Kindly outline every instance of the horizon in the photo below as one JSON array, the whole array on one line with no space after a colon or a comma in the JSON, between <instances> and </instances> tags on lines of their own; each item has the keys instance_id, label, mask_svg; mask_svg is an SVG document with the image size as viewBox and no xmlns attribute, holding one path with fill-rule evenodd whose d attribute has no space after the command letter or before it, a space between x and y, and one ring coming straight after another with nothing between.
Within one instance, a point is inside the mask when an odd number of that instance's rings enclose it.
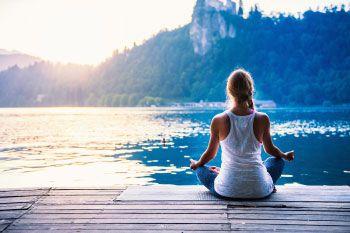
<instances>
[{"instance_id":1,"label":"horizon","mask_svg":"<svg viewBox=\"0 0 350 233\"><path fill-rule=\"evenodd\" d=\"M48 3L43 0L36 0L34 4L20 0L14 1L7 0L0 3L0 26L4 35L0 39L0 48L10 51L18 51L25 54L37 57L50 62L64 64L69 63L85 65L97 65L112 56L115 50L122 51L125 47L132 48L134 44L140 45L163 29L172 30L190 23L193 9L196 0L167 1L161 0L137 1L139 8L135 8L132 3L125 1L112 2L105 0L102 4L94 0L86 1L79 0L73 3L68 1L56 1ZM301 0L275 3L270 0L262 0L258 5L260 10L266 15L271 15L275 12L295 15L299 12L303 12L309 9L323 11L325 6L339 6L343 3L348 10L350 8L350 1L344 1L314 0L307 3ZM242 3L246 15L249 11L250 7L259 2L255 0L247 0ZM61 17L63 12L66 17Z\"/></svg>"}]
</instances>

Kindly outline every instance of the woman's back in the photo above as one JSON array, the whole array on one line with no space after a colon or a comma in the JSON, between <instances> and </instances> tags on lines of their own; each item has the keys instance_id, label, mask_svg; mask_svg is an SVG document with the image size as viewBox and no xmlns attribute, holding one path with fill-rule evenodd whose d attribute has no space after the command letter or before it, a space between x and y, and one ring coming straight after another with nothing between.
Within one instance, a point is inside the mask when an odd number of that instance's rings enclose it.
<instances>
[{"instance_id":1,"label":"woman's back","mask_svg":"<svg viewBox=\"0 0 350 233\"><path fill-rule=\"evenodd\" d=\"M261 144L257 138L261 127L259 126L258 121L254 121L256 115L255 111L251 114L243 116L236 115L228 109L225 113L224 118L229 118L229 128L227 123L222 124L224 133L228 135L220 142L222 150L222 162L220 174L215 180L215 188L216 192L223 196L238 198L258 198L267 196L273 191L273 182L261 159ZM254 131L254 124L256 129Z\"/></svg>"},{"instance_id":2,"label":"woman's back","mask_svg":"<svg viewBox=\"0 0 350 233\"><path fill-rule=\"evenodd\" d=\"M289 161L294 160L294 151L283 153L273 144L270 133L270 121L267 115L262 113L254 112L253 94L254 90L253 80L250 74L246 70L238 69L231 73L227 79L226 94L232 102L232 109L221 114L216 115L211 122L210 130L211 134L208 146L206 150L202 155L199 161L191 160L190 168L195 170L199 181L203 184L215 195L220 197L247 198L260 198L268 196L274 189L274 185L282 174L284 163L282 159ZM222 152L222 165L221 169L214 166L210 167L204 166L215 157L219 148L221 144ZM261 157L261 145L263 144L265 152L275 157L269 158L262 162Z\"/></svg>"}]
</instances>

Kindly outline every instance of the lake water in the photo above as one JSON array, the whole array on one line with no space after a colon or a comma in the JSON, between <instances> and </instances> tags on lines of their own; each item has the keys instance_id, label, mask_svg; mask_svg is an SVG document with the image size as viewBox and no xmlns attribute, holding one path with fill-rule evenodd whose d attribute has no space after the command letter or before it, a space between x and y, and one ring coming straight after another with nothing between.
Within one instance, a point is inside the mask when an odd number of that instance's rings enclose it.
<instances>
[{"instance_id":1,"label":"lake water","mask_svg":"<svg viewBox=\"0 0 350 233\"><path fill-rule=\"evenodd\" d=\"M163 184L186 185L198 184L195 175L189 168L189 158L198 159L205 150L209 139L209 129L211 118L223 109L206 109L138 108L1 108L0 115L0 187L89 186L137 185ZM268 114L271 121L271 132L274 143L283 151L295 150L295 161L286 164L284 173L277 184L332 185L350 185L350 108L287 108L283 109L265 109L259 110ZM209 165L220 166L221 151ZM268 156L262 153L263 160ZM166 143L162 142L165 137Z\"/></svg>"}]
</instances>

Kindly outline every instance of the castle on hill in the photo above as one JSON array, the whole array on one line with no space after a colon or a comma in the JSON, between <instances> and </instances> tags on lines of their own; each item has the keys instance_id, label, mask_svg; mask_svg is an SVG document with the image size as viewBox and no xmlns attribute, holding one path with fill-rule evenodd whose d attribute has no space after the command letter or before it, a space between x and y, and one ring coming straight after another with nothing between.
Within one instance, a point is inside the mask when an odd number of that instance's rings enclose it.
<instances>
[{"instance_id":1,"label":"castle on hill","mask_svg":"<svg viewBox=\"0 0 350 233\"><path fill-rule=\"evenodd\" d=\"M236 3L231 0L227 0L225 4L222 0L197 0L194 10L190 27L190 38L192 42L194 51L196 53L202 55L206 54L210 49L212 45L216 40L226 38L234 38L236 35L236 29L232 22L223 15L229 15L229 17L233 17L237 15ZM241 6L241 0L240 2L240 8Z\"/></svg>"},{"instance_id":2,"label":"castle on hill","mask_svg":"<svg viewBox=\"0 0 350 233\"><path fill-rule=\"evenodd\" d=\"M213 7L218 11L224 11L228 12L232 14L237 14L236 7L236 3L231 1L232 0L227 0L225 5L224 2L223 2L219 0L205 0L205 6L208 6Z\"/></svg>"}]
</instances>

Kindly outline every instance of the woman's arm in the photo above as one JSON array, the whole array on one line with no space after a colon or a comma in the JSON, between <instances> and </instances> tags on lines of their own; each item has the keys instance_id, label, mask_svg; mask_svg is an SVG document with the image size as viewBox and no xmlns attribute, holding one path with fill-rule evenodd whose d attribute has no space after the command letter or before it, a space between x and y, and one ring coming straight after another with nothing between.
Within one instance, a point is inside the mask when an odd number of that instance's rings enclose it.
<instances>
[{"instance_id":1,"label":"woman's arm","mask_svg":"<svg viewBox=\"0 0 350 233\"><path fill-rule=\"evenodd\" d=\"M199 161L197 162L193 160L191 160L191 164L190 168L194 170L196 170L199 166L203 166L204 165L210 161L215 158L217 152L219 147L219 127L220 121L221 119L217 117L214 117L211 123L211 134L208 146L206 150L202 155Z\"/></svg>"},{"instance_id":2,"label":"woman's arm","mask_svg":"<svg viewBox=\"0 0 350 233\"><path fill-rule=\"evenodd\" d=\"M266 115L265 114L262 118L265 128L264 130L262 142L263 142L264 149L266 153L276 157L279 157L288 161L292 161L294 158L294 151L292 151L284 153L282 152L273 144L270 133L270 121L268 116Z\"/></svg>"}]
</instances>

